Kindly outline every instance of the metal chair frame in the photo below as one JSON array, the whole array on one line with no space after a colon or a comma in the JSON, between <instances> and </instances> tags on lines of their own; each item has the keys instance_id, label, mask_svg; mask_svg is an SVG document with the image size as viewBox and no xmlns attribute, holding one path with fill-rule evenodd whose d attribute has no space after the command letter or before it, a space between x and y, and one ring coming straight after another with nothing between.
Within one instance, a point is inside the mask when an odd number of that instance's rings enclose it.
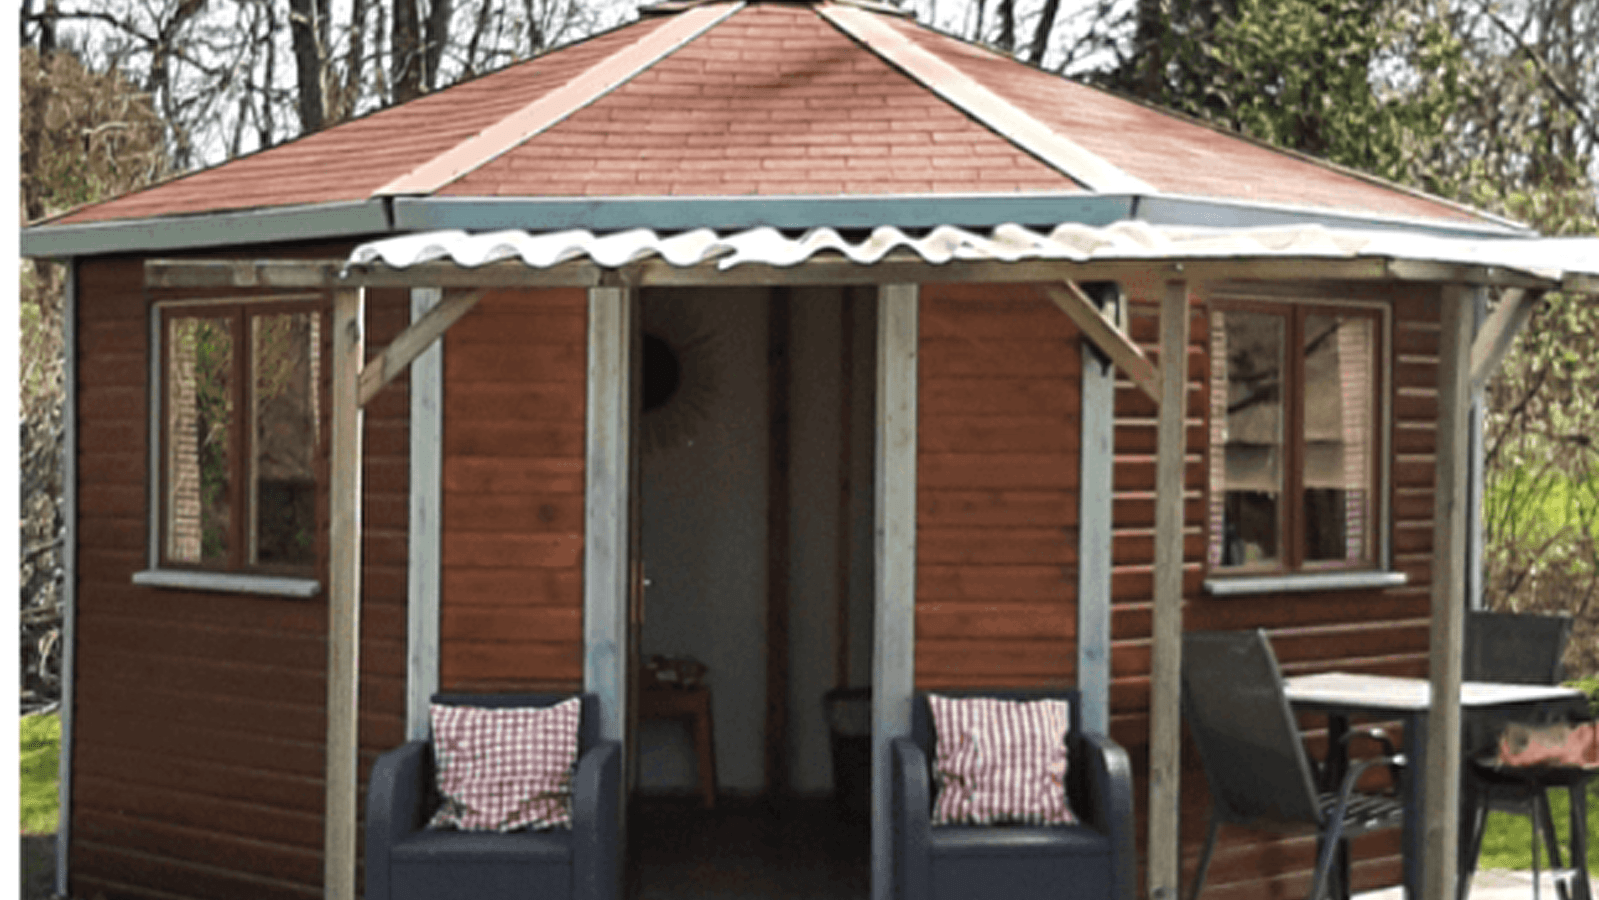
<instances>
[{"instance_id":1,"label":"metal chair frame","mask_svg":"<svg viewBox=\"0 0 1599 900\"><path fill-rule=\"evenodd\" d=\"M1202 891L1221 824L1292 833L1315 832L1320 843L1309 900L1343 895L1343 884L1332 890L1341 847L1347 839L1372 831L1401 826L1404 806L1398 797L1356 790L1361 776L1373 766L1402 766L1403 758L1392 753L1351 764L1336 792L1321 790L1284 690L1280 668L1265 631L1193 632L1184 635L1181 679L1184 714L1200 756L1212 796L1211 815L1190 898L1196 900ZM1345 737L1374 736L1368 731L1354 731Z\"/></svg>"}]
</instances>

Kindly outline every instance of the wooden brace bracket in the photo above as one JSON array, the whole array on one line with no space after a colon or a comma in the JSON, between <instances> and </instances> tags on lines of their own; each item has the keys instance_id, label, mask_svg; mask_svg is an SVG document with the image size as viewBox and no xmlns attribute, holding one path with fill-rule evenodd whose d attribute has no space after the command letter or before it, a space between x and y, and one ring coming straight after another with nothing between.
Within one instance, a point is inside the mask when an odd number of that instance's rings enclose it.
<instances>
[{"instance_id":1,"label":"wooden brace bracket","mask_svg":"<svg viewBox=\"0 0 1599 900\"><path fill-rule=\"evenodd\" d=\"M482 292L449 296L401 333L384 351L362 368L359 379L358 405L365 406L381 388L398 375L450 327L476 305L482 296Z\"/></svg>"},{"instance_id":2,"label":"wooden brace bracket","mask_svg":"<svg viewBox=\"0 0 1599 900\"><path fill-rule=\"evenodd\" d=\"M1159 369L1139 348L1104 315L1076 282L1067 280L1063 286L1047 285L1045 289L1049 297L1101 351L1105 353L1143 392L1158 404L1161 398Z\"/></svg>"}]
</instances>

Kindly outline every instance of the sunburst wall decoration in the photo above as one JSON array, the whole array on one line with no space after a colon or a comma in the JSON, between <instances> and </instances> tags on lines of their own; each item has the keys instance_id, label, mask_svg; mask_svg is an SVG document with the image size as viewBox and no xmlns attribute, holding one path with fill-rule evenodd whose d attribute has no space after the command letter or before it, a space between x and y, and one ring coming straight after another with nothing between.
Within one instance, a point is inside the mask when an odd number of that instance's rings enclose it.
<instances>
[{"instance_id":1,"label":"sunburst wall decoration","mask_svg":"<svg viewBox=\"0 0 1599 900\"><path fill-rule=\"evenodd\" d=\"M642 309L643 331L641 449L645 455L691 445L715 408L723 377L723 363L718 332L686 296L662 295L647 297Z\"/></svg>"}]
</instances>

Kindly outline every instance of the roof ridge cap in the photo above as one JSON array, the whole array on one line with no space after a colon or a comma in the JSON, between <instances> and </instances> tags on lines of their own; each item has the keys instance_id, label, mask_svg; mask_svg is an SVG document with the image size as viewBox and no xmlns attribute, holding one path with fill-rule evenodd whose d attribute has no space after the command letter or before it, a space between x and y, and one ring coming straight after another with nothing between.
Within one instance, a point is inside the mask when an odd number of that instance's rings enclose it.
<instances>
[{"instance_id":1,"label":"roof ridge cap","mask_svg":"<svg viewBox=\"0 0 1599 900\"><path fill-rule=\"evenodd\" d=\"M1058 132L949 62L913 43L910 39L876 19L874 15L855 3L821 2L815 8L817 13L877 56L1013 144L1090 190L1099 193L1160 194L1153 186L1125 172Z\"/></svg>"},{"instance_id":2,"label":"roof ridge cap","mask_svg":"<svg viewBox=\"0 0 1599 900\"><path fill-rule=\"evenodd\" d=\"M707 0L675 15L636 41L615 51L559 87L546 93L374 191L371 196L428 195L488 163L562 121L625 84L732 16L747 5L745 0Z\"/></svg>"},{"instance_id":3,"label":"roof ridge cap","mask_svg":"<svg viewBox=\"0 0 1599 900\"><path fill-rule=\"evenodd\" d=\"M1496 224L1522 230L1532 230L1525 224L1489 211L1363 170L1349 166L1303 151L1278 145L1257 136L1232 129L1192 113L1161 105L1118 90L1061 73L1052 73L1072 84L1151 111L1173 117L1224 136L1242 141L1375 186L1399 192L1415 198L1433 202ZM1040 66L1038 71L1049 72Z\"/></svg>"}]
</instances>

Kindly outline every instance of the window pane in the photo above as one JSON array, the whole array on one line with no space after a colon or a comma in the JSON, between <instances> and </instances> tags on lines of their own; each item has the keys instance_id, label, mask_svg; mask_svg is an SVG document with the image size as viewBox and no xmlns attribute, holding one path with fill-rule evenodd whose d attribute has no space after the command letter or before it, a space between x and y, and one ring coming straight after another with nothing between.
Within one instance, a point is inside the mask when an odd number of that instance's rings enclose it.
<instances>
[{"instance_id":1,"label":"window pane","mask_svg":"<svg viewBox=\"0 0 1599 900\"><path fill-rule=\"evenodd\" d=\"M1271 565L1279 560L1279 534L1283 488L1283 412L1282 379L1285 345L1285 320L1278 315L1231 311L1214 313L1212 320L1211 435L1210 484L1211 496L1209 553L1211 566Z\"/></svg>"},{"instance_id":2,"label":"window pane","mask_svg":"<svg viewBox=\"0 0 1599 900\"><path fill-rule=\"evenodd\" d=\"M1373 321L1368 318L1312 314L1305 318L1304 435L1306 451L1303 466L1305 521L1305 558L1307 562L1355 562L1371 559L1374 507L1372 503L1375 381L1373 367L1375 358Z\"/></svg>"},{"instance_id":3,"label":"window pane","mask_svg":"<svg viewBox=\"0 0 1599 900\"><path fill-rule=\"evenodd\" d=\"M319 351L318 316L310 313L253 315L252 319L253 435L249 477L251 506L251 563L267 565L311 565L314 561L316 475L315 456L321 422L315 376Z\"/></svg>"},{"instance_id":4,"label":"window pane","mask_svg":"<svg viewBox=\"0 0 1599 900\"><path fill-rule=\"evenodd\" d=\"M231 320L186 317L169 319L166 413L167 449L166 556L173 561L195 564L225 563L229 553L233 396L233 337Z\"/></svg>"}]
</instances>

